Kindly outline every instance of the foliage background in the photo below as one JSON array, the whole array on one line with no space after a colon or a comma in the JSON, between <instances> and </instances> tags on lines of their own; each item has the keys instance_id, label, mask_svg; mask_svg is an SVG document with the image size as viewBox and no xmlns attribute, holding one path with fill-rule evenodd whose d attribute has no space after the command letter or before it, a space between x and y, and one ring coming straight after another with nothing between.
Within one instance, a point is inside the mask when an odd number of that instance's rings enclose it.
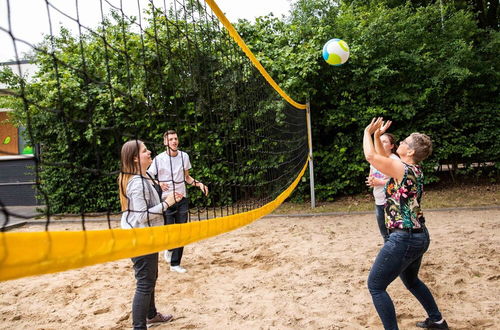
<instances>
[{"instance_id":1,"label":"foliage background","mask_svg":"<svg viewBox=\"0 0 500 330\"><path fill-rule=\"evenodd\" d=\"M415 130L430 135L434 143L434 154L425 164L428 183L439 181L436 171L441 164L451 164L453 176L487 177L492 181L497 180L500 167L499 59L500 41L498 26L498 7L478 8L477 2L459 1L347 1L301 0L294 2L289 18L259 17L254 24L242 19L234 26L271 75L291 97L300 102L310 101L312 113L316 198L325 201L362 191L368 168L361 149L362 130L373 116L383 116L394 121L391 131L401 140ZM33 60L42 68L36 83L22 87L32 106L30 119L21 100L2 100L18 110L15 120L30 130L29 140L43 143L43 158L55 166L43 168L44 191L50 191L54 212L74 212L117 210L116 185L114 177L91 169L80 175L71 164L88 169L101 168L111 172L118 169L119 148L127 136L140 136L161 152L159 142L166 125L175 125L193 154L196 171L194 176L220 186L210 205L221 205L237 198L251 198L234 189L237 185L256 184L263 195L265 190L279 191L285 184L257 185L271 171L274 178L282 176L285 160L280 153L266 153L268 146L279 147L281 139L277 131L266 131L266 122L282 123L286 121L286 105L276 100L273 90L251 89L262 83L262 78L233 59L236 51L225 43L216 41L218 33L211 25L186 25L196 44L188 44L184 33L153 11L154 19L143 36L133 32L116 15L101 28L105 39L89 35L77 38L63 30L58 37L43 44L48 52L55 48L62 63L55 68L52 56L38 52ZM347 63L339 67L328 66L321 58L323 43L332 38L342 38L350 45L351 55ZM309 188L306 182L297 188L293 200L308 199ZM19 87L19 83L4 70L1 79ZM164 46L164 54L155 48L159 40ZM235 160L225 166L220 160L225 157ZM296 152L303 156L305 148L296 148ZM48 111L55 107L63 112Z\"/></svg>"},{"instance_id":2,"label":"foliage background","mask_svg":"<svg viewBox=\"0 0 500 330\"><path fill-rule=\"evenodd\" d=\"M500 63L498 57L500 50L497 9L494 27L484 27L475 15L474 8L463 2L429 1L412 2L398 1L302 1L295 2L290 18L284 21L271 16L258 19L254 25L241 20L237 28L262 62L296 100L310 100L312 114L316 193L319 200L331 200L336 196L364 191L364 178L369 170L362 153L362 130L373 116L383 116L394 121L391 131L401 140L414 131L426 133L434 140L434 154L425 163L428 183L439 181L436 170L440 164L452 164L452 175L487 176L496 181L500 164L500 143L496 136L500 135L499 86ZM351 53L349 61L340 67L327 66L321 56L322 45L331 38L341 38L349 44ZM294 197L299 200L307 196L308 185L301 185ZM483 165L488 162L496 162L493 167Z\"/></svg>"},{"instance_id":3,"label":"foliage background","mask_svg":"<svg viewBox=\"0 0 500 330\"><path fill-rule=\"evenodd\" d=\"M120 149L125 141L136 138L144 141L154 156L164 151L163 133L174 128L180 137L180 148L189 154L193 167L190 171L192 177L207 184L211 190L208 198L203 197L198 189L189 189L190 202L197 207L192 213L199 218L244 211L267 203L289 186L305 163L307 156L307 139L304 111L287 105L267 83L225 31L221 30L217 21L199 19L204 9L193 2L187 7L165 13L150 7L148 11L148 25L141 31L137 31L137 22L116 13L96 31L75 37L63 28L57 36L47 38L32 56L39 69L30 83L23 82L7 69L0 72L0 79L9 83L19 96L2 99L5 106L15 109L13 121L27 128L27 140L40 146L40 155L37 159L37 188L41 202L48 207L50 213L114 212L119 210L116 178L119 172Z\"/></svg>"}]
</instances>

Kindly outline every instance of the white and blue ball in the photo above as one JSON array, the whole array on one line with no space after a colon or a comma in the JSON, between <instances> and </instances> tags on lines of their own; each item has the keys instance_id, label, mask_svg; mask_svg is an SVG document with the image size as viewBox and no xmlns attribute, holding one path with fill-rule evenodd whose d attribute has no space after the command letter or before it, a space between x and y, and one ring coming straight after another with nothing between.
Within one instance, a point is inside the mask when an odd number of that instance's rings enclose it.
<instances>
[{"instance_id":1,"label":"white and blue ball","mask_svg":"<svg viewBox=\"0 0 500 330\"><path fill-rule=\"evenodd\" d=\"M349 51L349 47L346 42L340 39L335 38L330 40L326 42L323 48L323 57L326 62L331 65L338 66L344 64L348 60L350 52Z\"/></svg>"}]
</instances>

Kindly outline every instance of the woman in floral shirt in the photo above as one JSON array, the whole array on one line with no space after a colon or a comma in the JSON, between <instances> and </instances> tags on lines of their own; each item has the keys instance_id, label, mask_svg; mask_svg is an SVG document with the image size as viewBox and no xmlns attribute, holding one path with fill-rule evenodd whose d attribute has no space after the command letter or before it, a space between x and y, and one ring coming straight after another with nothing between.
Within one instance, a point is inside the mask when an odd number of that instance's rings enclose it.
<instances>
[{"instance_id":1,"label":"woman in floral shirt","mask_svg":"<svg viewBox=\"0 0 500 330\"><path fill-rule=\"evenodd\" d=\"M384 123L382 118L374 119L364 130L363 147L366 160L372 165L391 178L386 185L385 222L390 234L388 240L384 245L377 256L368 277L368 286L373 302L385 329L398 329L394 305L386 290L389 284L399 276L408 290L413 294L424 308L428 315L427 320L416 323L417 327L432 329L448 329L447 323L443 318L429 289L418 277L423 255L427 251L430 241L423 214L420 207L423 190L423 172L418 163L427 158L432 152L432 142L427 135L419 133L413 133L401 142L397 150L400 159L393 159L375 151L381 149L380 135L387 130L391 122Z\"/></svg>"}]
</instances>

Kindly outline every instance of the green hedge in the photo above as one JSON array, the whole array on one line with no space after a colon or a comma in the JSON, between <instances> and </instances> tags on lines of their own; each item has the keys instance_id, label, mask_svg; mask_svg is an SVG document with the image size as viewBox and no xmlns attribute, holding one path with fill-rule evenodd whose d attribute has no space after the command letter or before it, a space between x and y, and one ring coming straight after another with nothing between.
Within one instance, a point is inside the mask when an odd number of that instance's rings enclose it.
<instances>
[{"instance_id":1,"label":"green hedge","mask_svg":"<svg viewBox=\"0 0 500 330\"><path fill-rule=\"evenodd\" d=\"M266 153L269 149L280 150L283 146L279 127L288 121L286 106L276 99L276 93L271 88L252 90L265 83L258 73L233 60L238 53L229 41L219 42L219 33L213 26L184 24L197 44L190 44L182 31L157 13L155 18L159 24L150 26L147 34L142 36L134 32L117 16L103 27L106 42L114 48L104 46L102 37L91 35L76 39L63 30L59 37L44 43L48 53L38 53L34 59L41 69L36 82L25 87L24 94L31 111L29 118L22 100L11 100L10 106L18 109L17 120L29 129L28 140L42 143L43 166L40 178L54 212L77 212L117 209L116 188L112 171L117 171L119 150L122 143L131 136L141 137L157 152L161 152L161 135L166 128L176 127L193 159L195 177L219 185L220 192L214 195L211 205L216 206L234 202L238 198L250 198L234 187L248 184L256 187L252 198L270 197L280 191L288 183L270 181L269 185L259 185L267 176L280 177L283 169L280 165L291 160L279 153ZM335 2L323 0L295 2L290 17L284 20L269 16L260 18L254 23L240 21L236 26L240 34L280 86L299 102L311 101L317 199L327 201L340 194L351 194L366 190L364 179L369 169L361 149L363 127L375 116L382 116L395 122L390 130L401 140L415 130L430 135L434 143L434 154L425 164L428 183L438 181L434 168L440 164L465 164L494 162L493 179L500 168L499 54L500 50L499 31L479 29L472 12L436 4L419 6L401 5L389 7L383 4L361 5L356 1ZM328 66L322 59L321 48L326 41L334 37L343 39L350 45L351 55L349 61L341 67ZM301 184L293 195L296 200L308 199L309 185ZM302 142L305 134L301 127L289 139ZM5 70L1 79L15 84ZM471 166L461 171L476 175ZM276 129L268 131L266 123L273 123ZM223 163L220 159L234 159L233 163ZM164 47L156 49L159 41ZM303 147L298 154L304 157ZM89 170L78 172L77 167Z\"/></svg>"},{"instance_id":2,"label":"green hedge","mask_svg":"<svg viewBox=\"0 0 500 330\"><path fill-rule=\"evenodd\" d=\"M259 19L255 25L245 21L239 21L238 29L265 66L297 101L311 100L316 187L316 195L319 200L330 200L339 194L349 194L365 191L364 179L368 172L368 165L362 154L362 131L373 116L382 116L393 121L391 130L399 139L403 139L412 132L419 131L430 135L434 143L434 154L425 164L428 183L439 180L434 169L440 164L465 164L495 162L495 168L489 172L494 180L500 168L500 108L499 78L500 72L500 33L496 30L483 30L476 24L474 13L448 6L440 7L439 3L421 6L407 5L387 6L375 1L372 6L359 1L346 1L339 5L335 2L318 0L314 1L298 1L293 8L291 17L284 21L270 16ZM323 44L331 38L341 38L350 45L350 60L340 67L330 66L323 61L321 51ZM294 197L300 200L308 197L308 185L301 185ZM465 171L477 171L468 166Z\"/></svg>"}]
</instances>

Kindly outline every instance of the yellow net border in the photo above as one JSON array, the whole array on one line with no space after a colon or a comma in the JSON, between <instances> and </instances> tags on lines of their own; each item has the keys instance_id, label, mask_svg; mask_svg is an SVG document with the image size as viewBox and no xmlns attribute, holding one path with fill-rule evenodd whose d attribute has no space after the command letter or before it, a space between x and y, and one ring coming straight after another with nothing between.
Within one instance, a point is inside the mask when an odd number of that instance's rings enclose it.
<instances>
[{"instance_id":1,"label":"yellow net border","mask_svg":"<svg viewBox=\"0 0 500 330\"><path fill-rule=\"evenodd\" d=\"M205 0L205 1L216 15L220 21L224 26L233 39L245 53L252 63L259 71L262 75L275 90L289 103L293 106L298 109L306 109L306 104L301 104L295 101L285 93L268 73L262 65L257 59L252 52L248 47L236 30L225 16L221 10L218 6L215 1L211 0Z\"/></svg>"},{"instance_id":2,"label":"yellow net border","mask_svg":"<svg viewBox=\"0 0 500 330\"><path fill-rule=\"evenodd\" d=\"M246 225L268 214L277 208L291 193L297 185L307 168L308 159L297 177L276 199L261 207L247 212L206 220L187 223L136 229L115 229L78 231L4 232L0 233L0 281L10 280L27 276L51 273L152 253L185 245L230 231Z\"/></svg>"},{"instance_id":3,"label":"yellow net border","mask_svg":"<svg viewBox=\"0 0 500 330\"><path fill-rule=\"evenodd\" d=\"M57 272L152 253L185 245L230 231L249 224L275 210L292 192L302 177L309 162L308 158L299 174L289 187L280 194L276 199L261 207L247 212L206 220L181 224L135 229L117 229L73 231L13 232L0 232L0 281L10 280L23 277ZM298 103L288 96L269 75L213 0L205 0L228 31L230 35L272 87L289 103L297 109L306 109L307 105Z\"/></svg>"}]
</instances>

